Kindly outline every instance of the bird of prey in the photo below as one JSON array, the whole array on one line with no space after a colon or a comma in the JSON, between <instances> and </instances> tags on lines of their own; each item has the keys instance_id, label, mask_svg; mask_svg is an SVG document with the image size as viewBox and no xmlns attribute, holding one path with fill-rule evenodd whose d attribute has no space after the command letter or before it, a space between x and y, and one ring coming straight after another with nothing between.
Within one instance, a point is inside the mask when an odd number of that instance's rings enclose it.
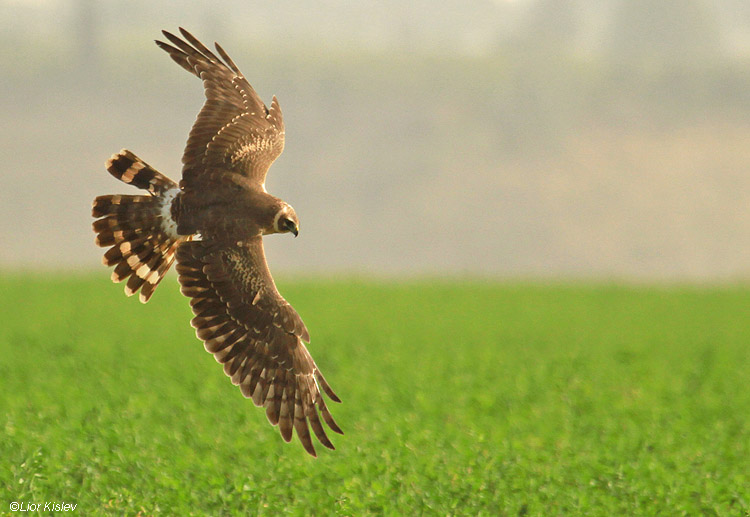
<instances>
[{"instance_id":1,"label":"bird of prey","mask_svg":"<svg viewBox=\"0 0 750 517\"><path fill-rule=\"evenodd\" d=\"M145 304L175 259L182 294L190 298L195 332L245 397L264 408L271 425L278 425L282 438L289 443L294 429L306 451L316 457L309 427L322 445L334 450L319 417L336 433L343 434L326 405L321 390L335 402L341 402L323 376L304 344L311 340L307 328L296 311L278 292L265 259L262 236L277 233L299 234L299 221L292 206L266 192L265 181L268 169L284 148L285 132L281 110L275 95L268 109L220 44L215 44L217 55L181 27L181 38L166 31L161 31L168 42L155 41L182 68L203 80L206 100L191 130L183 156L182 178L179 185L125 149L108 159L106 168L115 178L148 192L144 195L106 195L95 198L92 212L97 245L109 248L104 255L103 264L114 267L113 282L127 281L124 292L130 297L140 289L139 300Z\"/></svg>"}]
</instances>

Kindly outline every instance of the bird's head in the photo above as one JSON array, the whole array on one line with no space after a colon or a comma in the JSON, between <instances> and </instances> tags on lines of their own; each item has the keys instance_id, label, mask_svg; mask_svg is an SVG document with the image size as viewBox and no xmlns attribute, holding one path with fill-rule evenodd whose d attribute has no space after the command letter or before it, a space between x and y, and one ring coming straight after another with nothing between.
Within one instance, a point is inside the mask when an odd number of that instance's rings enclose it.
<instances>
[{"instance_id":1,"label":"bird's head","mask_svg":"<svg viewBox=\"0 0 750 517\"><path fill-rule=\"evenodd\" d=\"M299 220L294 210L290 205L283 203L274 218L273 227L274 233L285 233L289 232L294 234L295 238L299 232Z\"/></svg>"}]
</instances>

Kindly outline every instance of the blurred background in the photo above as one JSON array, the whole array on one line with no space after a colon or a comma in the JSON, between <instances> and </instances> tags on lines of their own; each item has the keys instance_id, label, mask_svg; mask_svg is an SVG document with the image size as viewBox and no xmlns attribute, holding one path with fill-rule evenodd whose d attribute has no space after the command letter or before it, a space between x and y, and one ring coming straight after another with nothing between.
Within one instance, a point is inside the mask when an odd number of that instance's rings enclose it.
<instances>
[{"instance_id":1,"label":"blurred background","mask_svg":"<svg viewBox=\"0 0 750 517\"><path fill-rule=\"evenodd\" d=\"M201 3L151 0L0 0L0 157L0 269L99 269L101 251L93 245L90 204L96 194L136 192L107 175L103 163L114 152L127 147L173 179L178 179L183 145L203 99L202 84L177 66L152 43L162 30L184 26L205 42L220 41L265 101L278 95L287 126L286 149L269 173L268 190L294 205L301 219L300 239L276 236L266 240L272 270L291 273L416 274L557 278L600 278L639 281L730 281L750 278L750 3L745 0L456 0L366 3L330 0L316 2L225 0Z\"/></svg>"}]
</instances>

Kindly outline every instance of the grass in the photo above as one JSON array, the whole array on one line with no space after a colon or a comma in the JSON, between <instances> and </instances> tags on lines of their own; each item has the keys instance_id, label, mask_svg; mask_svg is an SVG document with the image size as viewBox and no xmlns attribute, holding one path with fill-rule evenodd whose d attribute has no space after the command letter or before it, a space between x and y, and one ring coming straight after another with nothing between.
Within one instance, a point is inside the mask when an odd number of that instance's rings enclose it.
<instances>
[{"instance_id":1,"label":"grass","mask_svg":"<svg viewBox=\"0 0 750 517\"><path fill-rule=\"evenodd\" d=\"M282 292L300 310L314 338L310 350L344 403L331 408L347 435L334 437L335 453L318 446L320 458L310 459L296 440L287 446L258 409L240 395L192 333L187 300L181 297L172 277L146 306L126 297L102 273L90 276L3 275L0 279L0 488L0 512L9 512L10 501L76 503L80 512L122 514L369 514L412 515L698 514L743 515L750 514L750 318L749 287L671 287L415 281L402 284L338 280L280 282Z\"/></svg>"}]
</instances>

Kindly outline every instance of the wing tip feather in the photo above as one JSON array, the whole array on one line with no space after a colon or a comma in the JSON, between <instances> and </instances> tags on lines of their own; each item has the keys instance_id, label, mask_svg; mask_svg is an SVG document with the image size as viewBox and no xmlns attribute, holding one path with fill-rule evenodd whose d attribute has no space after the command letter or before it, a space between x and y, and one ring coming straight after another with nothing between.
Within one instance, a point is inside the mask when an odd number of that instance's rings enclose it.
<instances>
[{"instance_id":1,"label":"wing tip feather","mask_svg":"<svg viewBox=\"0 0 750 517\"><path fill-rule=\"evenodd\" d=\"M283 334L298 344L297 350L306 358L301 367L307 370L307 379L303 385L294 381L295 375L287 377L291 363L283 367L279 364L267 362L278 358L271 352L262 358L245 355L245 360L252 360L255 364L245 372L244 367L226 369L232 364L236 366L234 358L251 351L241 352L239 348L232 353L229 349L238 346L239 339L230 339L232 347L209 346L206 338L215 339L214 333L197 332L204 327L213 328L217 316L211 312L205 300L218 297L217 275L224 282L232 279L224 268L206 267L216 255L212 254L196 256L189 243L177 250L178 270L182 290L199 296L199 303L190 303L195 315L191 323L204 345L217 362L224 365L224 373L230 377L233 384L238 385L243 396L252 400L254 405L265 409L266 417L272 426L277 427L284 442L289 443L296 434L305 451L314 458L318 457L315 441L331 451L337 449L327 435L325 427L338 434L344 434L326 407L322 393L337 402L342 402L320 374L299 337ZM222 298L223 311L229 310L227 304L235 298ZM271 336L250 334L252 339L271 339ZM196 286L206 284L206 288L199 293L193 291ZM269 320L275 332L282 334ZM320 385L315 385L319 377ZM281 371L282 378L277 377Z\"/></svg>"}]
</instances>

